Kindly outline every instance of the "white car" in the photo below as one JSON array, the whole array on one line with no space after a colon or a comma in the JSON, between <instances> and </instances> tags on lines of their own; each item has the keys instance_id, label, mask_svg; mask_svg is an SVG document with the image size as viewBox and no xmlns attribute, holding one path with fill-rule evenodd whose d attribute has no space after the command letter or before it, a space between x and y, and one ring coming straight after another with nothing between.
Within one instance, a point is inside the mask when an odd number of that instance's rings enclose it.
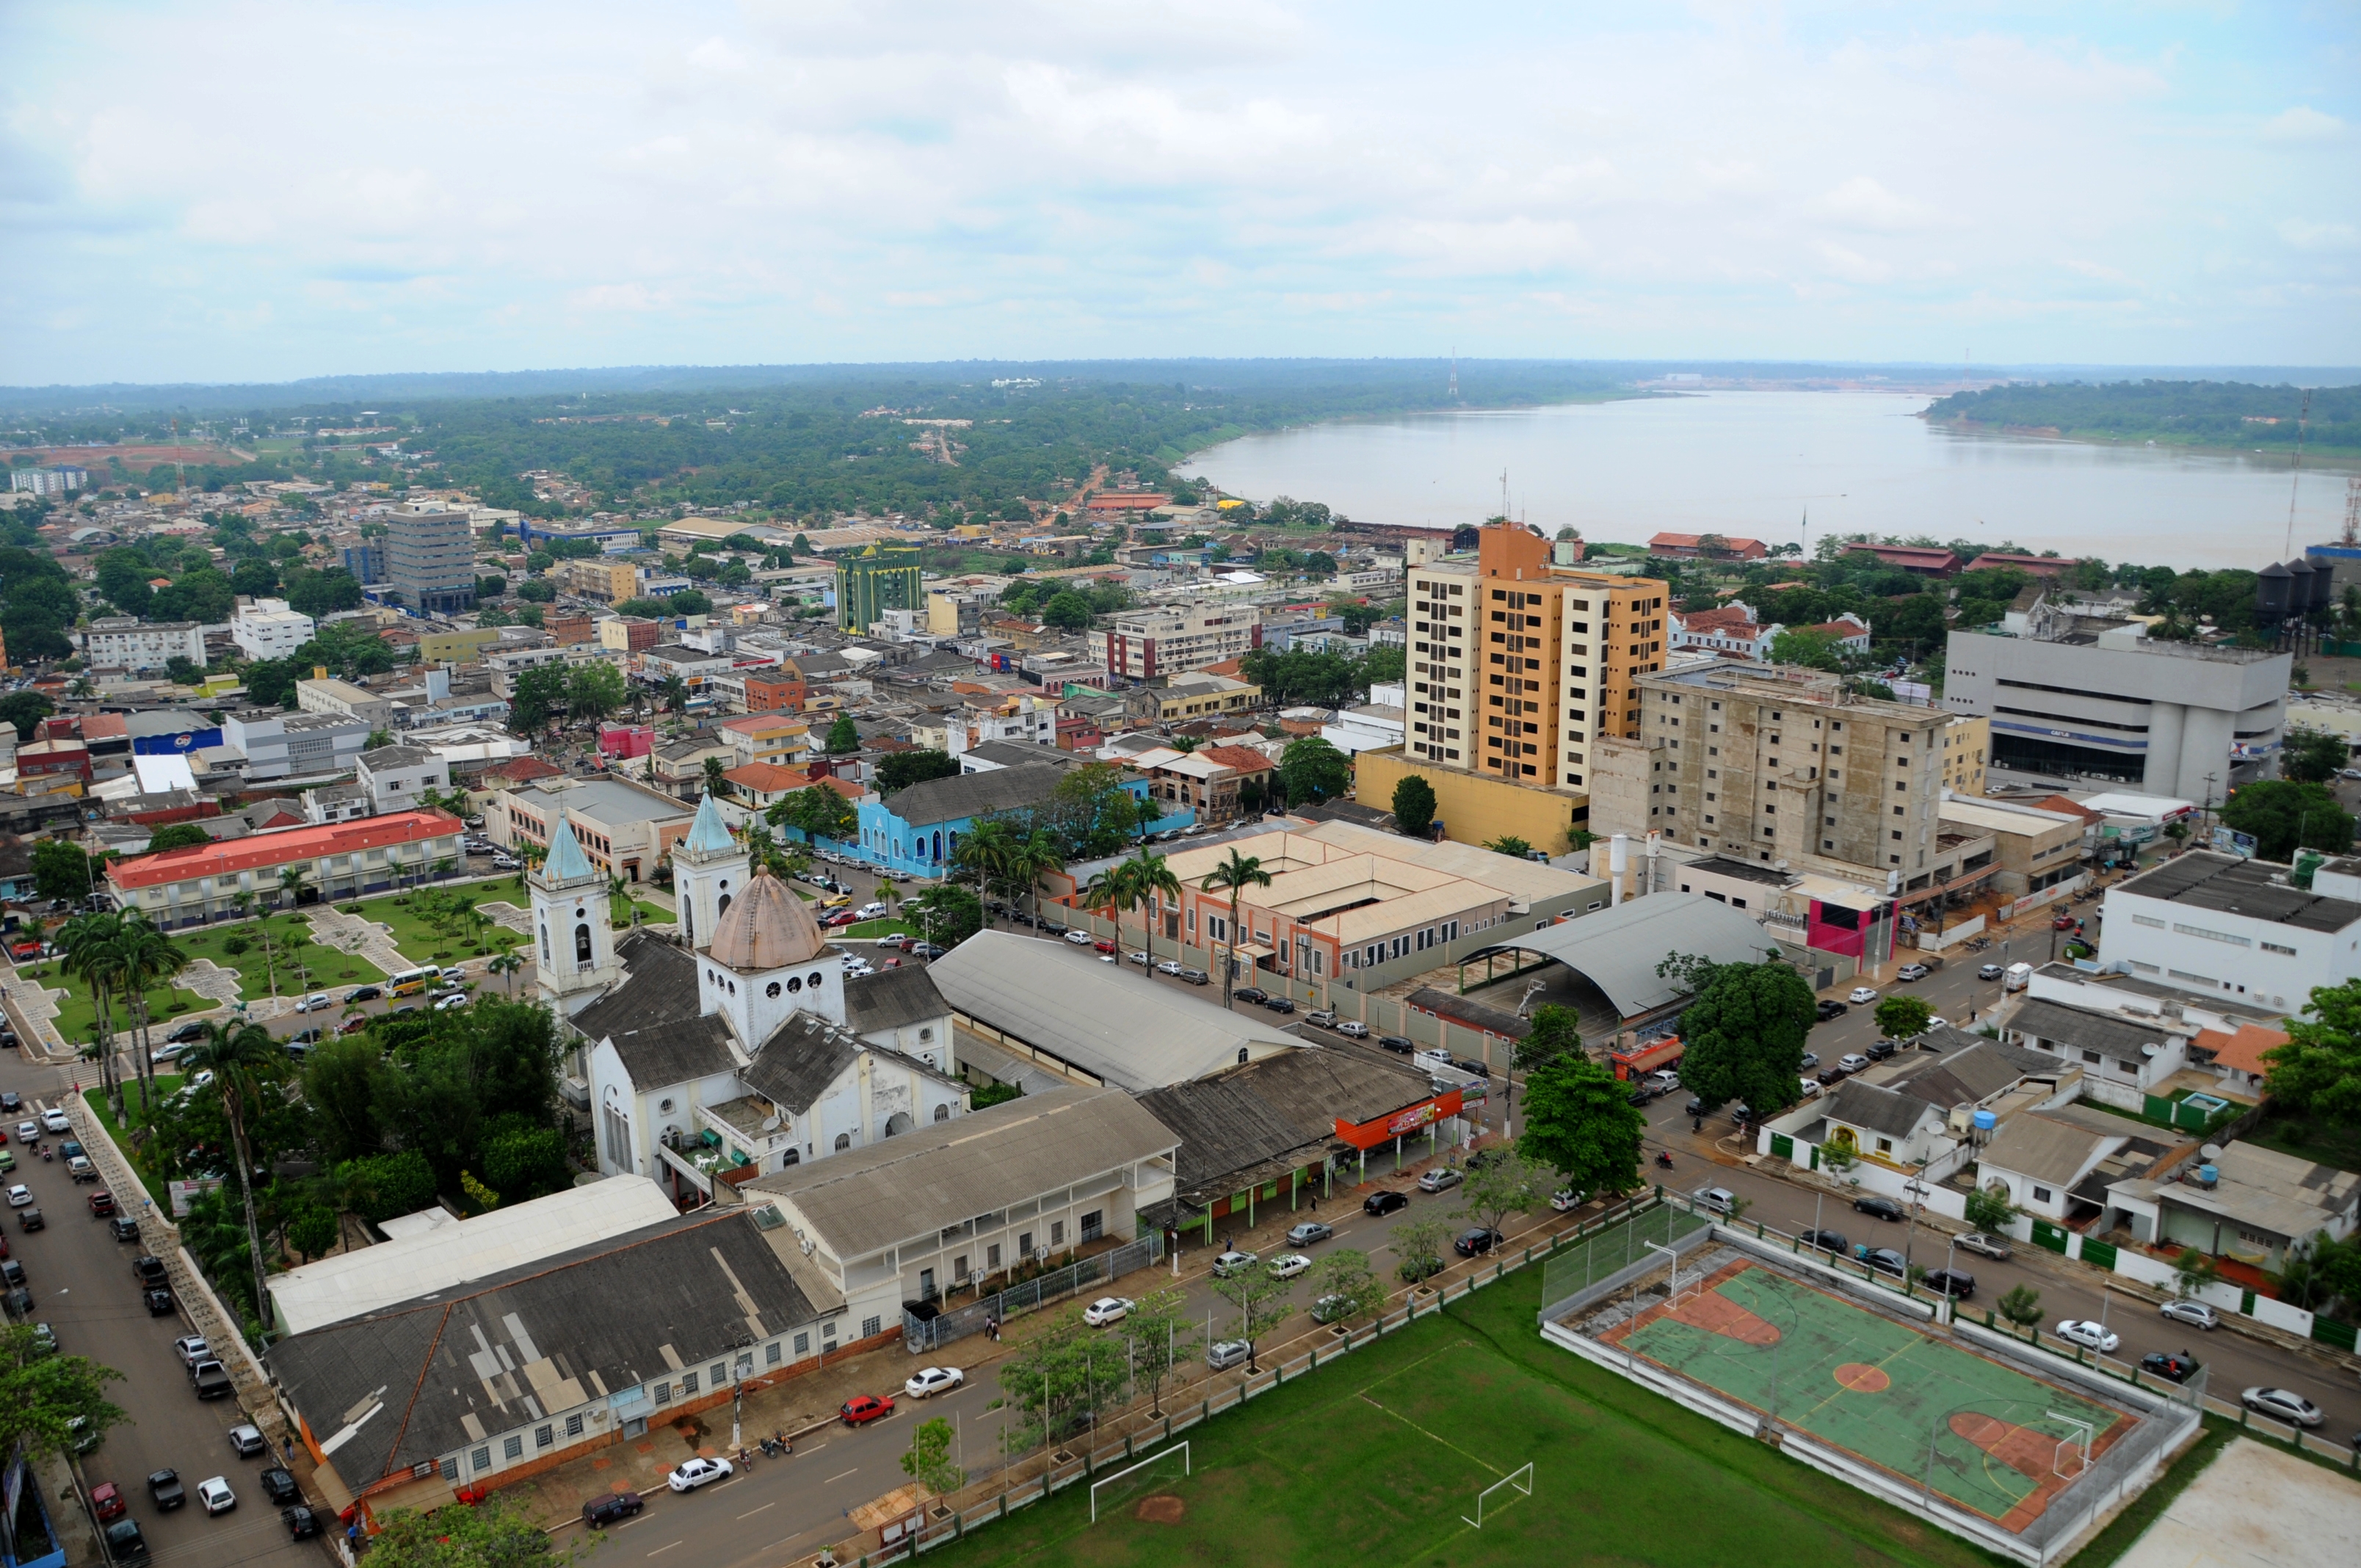
<instances>
[{"instance_id":1,"label":"white car","mask_svg":"<svg viewBox=\"0 0 2361 1568\"><path fill-rule=\"evenodd\" d=\"M1156 972L1170 976L1180 976L1183 971L1184 967L1177 959L1159 961L1155 966Z\"/></svg>"},{"instance_id":2,"label":"white car","mask_svg":"<svg viewBox=\"0 0 2361 1568\"><path fill-rule=\"evenodd\" d=\"M1122 1321L1132 1310L1135 1304L1130 1299L1105 1297L1093 1301L1084 1310L1083 1320L1088 1326L1104 1327Z\"/></svg>"},{"instance_id":3,"label":"white car","mask_svg":"<svg viewBox=\"0 0 2361 1568\"><path fill-rule=\"evenodd\" d=\"M208 1343L203 1336L191 1335L173 1341L173 1348L182 1360L185 1367L194 1365L197 1362L212 1358Z\"/></svg>"},{"instance_id":4,"label":"white car","mask_svg":"<svg viewBox=\"0 0 2361 1568\"><path fill-rule=\"evenodd\" d=\"M41 1128L38 1121L27 1120L17 1124L16 1129L16 1136L20 1143L37 1143L40 1137Z\"/></svg>"},{"instance_id":5,"label":"white car","mask_svg":"<svg viewBox=\"0 0 2361 1568\"><path fill-rule=\"evenodd\" d=\"M299 1013L307 1013L313 1010L324 1010L333 1005L331 999L326 993L313 993L301 999L294 1009Z\"/></svg>"},{"instance_id":6,"label":"white car","mask_svg":"<svg viewBox=\"0 0 2361 1568\"><path fill-rule=\"evenodd\" d=\"M884 917L887 912L885 905L878 901L873 901L860 906L855 912L856 919L866 920Z\"/></svg>"},{"instance_id":7,"label":"white car","mask_svg":"<svg viewBox=\"0 0 2361 1568\"><path fill-rule=\"evenodd\" d=\"M726 1479L733 1474L733 1467L727 1459L692 1457L666 1475L666 1486L675 1493L686 1493L711 1482Z\"/></svg>"},{"instance_id":8,"label":"white car","mask_svg":"<svg viewBox=\"0 0 2361 1568\"><path fill-rule=\"evenodd\" d=\"M7 1201L10 1207L27 1207L33 1204L34 1198L27 1185L21 1183L11 1186L7 1190Z\"/></svg>"},{"instance_id":9,"label":"white car","mask_svg":"<svg viewBox=\"0 0 2361 1568\"><path fill-rule=\"evenodd\" d=\"M1819 1097L1823 1092L1823 1086L1811 1077L1802 1077L1799 1080L1799 1087L1802 1097L1806 1100Z\"/></svg>"},{"instance_id":10,"label":"white car","mask_svg":"<svg viewBox=\"0 0 2361 1568\"><path fill-rule=\"evenodd\" d=\"M1071 944L1081 946L1093 946L1096 939L1091 933L1082 930L1069 930L1065 935L1065 940Z\"/></svg>"},{"instance_id":11,"label":"white car","mask_svg":"<svg viewBox=\"0 0 2361 1568\"><path fill-rule=\"evenodd\" d=\"M193 1048L194 1042L175 1042L159 1046L151 1051L151 1065L160 1066L170 1063Z\"/></svg>"},{"instance_id":12,"label":"white car","mask_svg":"<svg viewBox=\"0 0 2361 1568\"><path fill-rule=\"evenodd\" d=\"M2108 1331L2099 1321L2070 1319L2059 1321L2055 1331L2058 1337L2103 1354L2114 1353L2120 1343L2119 1335Z\"/></svg>"},{"instance_id":13,"label":"white car","mask_svg":"<svg viewBox=\"0 0 2361 1568\"><path fill-rule=\"evenodd\" d=\"M1129 962L1141 967L1148 967L1150 963L1150 955L1145 951L1136 950L1126 955Z\"/></svg>"},{"instance_id":14,"label":"white car","mask_svg":"<svg viewBox=\"0 0 2361 1568\"><path fill-rule=\"evenodd\" d=\"M196 1489L198 1499L208 1516L214 1516L234 1508L236 1501L234 1492L225 1477L215 1476L201 1482Z\"/></svg>"},{"instance_id":15,"label":"white car","mask_svg":"<svg viewBox=\"0 0 2361 1568\"><path fill-rule=\"evenodd\" d=\"M1903 966L1897 972L1897 979L1906 982L1913 982L1925 978L1932 972L1929 967L1921 963L1912 963Z\"/></svg>"},{"instance_id":16,"label":"white car","mask_svg":"<svg viewBox=\"0 0 2361 1568\"><path fill-rule=\"evenodd\" d=\"M1267 1266L1269 1275L1278 1279L1291 1279L1308 1271L1311 1266L1310 1258L1301 1254L1286 1254L1273 1258Z\"/></svg>"},{"instance_id":17,"label":"white car","mask_svg":"<svg viewBox=\"0 0 2361 1568\"><path fill-rule=\"evenodd\" d=\"M1866 986L1855 987L1849 994L1848 1001L1850 1004L1859 1005L1875 1003L1878 999L1878 993L1875 989Z\"/></svg>"},{"instance_id":18,"label":"white car","mask_svg":"<svg viewBox=\"0 0 2361 1568\"><path fill-rule=\"evenodd\" d=\"M2253 1411L2279 1420L2307 1428L2322 1425L2325 1418L2322 1409L2305 1398L2290 1390L2275 1387L2250 1387L2241 1391L2241 1403Z\"/></svg>"},{"instance_id":19,"label":"white car","mask_svg":"<svg viewBox=\"0 0 2361 1568\"><path fill-rule=\"evenodd\" d=\"M1563 1189L1553 1193L1548 1203L1554 1212L1567 1212L1578 1208L1585 1201L1585 1194L1571 1189Z\"/></svg>"},{"instance_id":20,"label":"white car","mask_svg":"<svg viewBox=\"0 0 2361 1568\"><path fill-rule=\"evenodd\" d=\"M467 976L463 967L456 966L443 967L439 972L443 981L451 982L463 981Z\"/></svg>"},{"instance_id":21,"label":"white car","mask_svg":"<svg viewBox=\"0 0 2361 1568\"><path fill-rule=\"evenodd\" d=\"M432 1010L438 1012L448 1011L467 1005L470 998L464 992L446 996L434 1003Z\"/></svg>"},{"instance_id":22,"label":"white car","mask_svg":"<svg viewBox=\"0 0 2361 1568\"><path fill-rule=\"evenodd\" d=\"M63 1135L71 1132L71 1122L63 1108L52 1107L42 1113L41 1121L44 1128L51 1134Z\"/></svg>"},{"instance_id":23,"label":"white car","mask_svg":"<svg viewBox=\"0 0 2361 1568\"><path fill-rule=\"evenodd\" d=\"M963 1373L960 1368L929 1366L921 1370L906 1381L905 1389L906 1397L915 1399L925 1398L934 1394L956 1389L963 1385Z\"/></svg>"},{"instance_id":24,"label":"white car","mask_svg":"<svg viewBox=\"0 0 2361 1568\"><path fill-rule=\"evenodd\" d=\"M1213 1262L1212 1270L1217 1277L1225 1277L1250 1267L1258 1261L1258 1255L1249 1251L1233 1249L1218 1255Z\"/></svg>"},{"instance_id":25,"label":"white car","mask_svg":"<svg viewBox=\"0 0 2361 1568\"><path fill-rule=\"evenodd\" d=\"M2215 1309L2207 1303L2191 1299L2182 1299L2164 1303L2160 1309L2160 1316L2207 1331L2219 1327L2219 1319Z\"/></svg>"},{"instance_id":26,"label":"white car","mask_svg":"<svg viewBox=\"0 0 2361 1568\"><path fill-rule=\"evenodd\" d=\"M1371 1034L1367 1024L1357 1020L1345 1020L1335 1025L1336 1032L1350 1037L1366 1038Z\"/></svg>"}]
</instances>

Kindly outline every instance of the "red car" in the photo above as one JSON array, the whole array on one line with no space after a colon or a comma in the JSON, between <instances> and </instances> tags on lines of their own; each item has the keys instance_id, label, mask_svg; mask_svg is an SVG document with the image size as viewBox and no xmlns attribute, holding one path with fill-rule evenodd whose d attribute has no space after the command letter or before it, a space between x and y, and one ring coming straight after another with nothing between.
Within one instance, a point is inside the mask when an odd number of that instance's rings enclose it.
<instances>
[{"instance_id":1,"label":"red car","mask_svg":"<svg viewBox=\"0 0 2361 1568\"><path fill-rule=\"evenodd\" d=\"M852 911L848 909L838 911L820 919L818 923L822 929L841 928L858 923L858 918Z\"/></svg>"},{"instance_id":2,"label":"red car","mask_svg":"<svg viewBox=\"0 0 2361 1568\"><path fill-rule=\"evenodd\" d=\"M116 1205L110 1192L103 1189L91 1192L87 1200L92 1214L95 1217L104 1217L115 1213Z\"/></svg>"},{"instance_id":3,"label":"red car","mask_svg":"<svg viewBox=\"0 0 2361 1568\"><path fill-rule=\"evenodd\" d=\"M845 1402L840 1408L840 1414L847 1425L858 1426L888 1416L894 1411L894 1402L890 1397L859 1396Z\"/></svg>"},{"instance_id":4,"label":"red car","mask_svg":"<svg viewBox=\"0 0 2361 1568\"><path fill-rule=\"evenodd\" d=\"M1094 950L1103 954L1113 954L1120 951L1119 944L1109 938L1101 938L1093 943Z\"/></svg>"},{"instance_id":5,"label":"red car","mask_svg":"<svg viewBox=\"0 0 2361 1568\"><path fill-rule=\"evenodd\" d=\"M109 1480L94 1484L91 1488L89 1496L93 1512L97 1520L103 1523L123 1516L128 1510L116 1485Z\"/></svg>"},{"instance_id":6,"label":"red car","mask_svg":"<svg viewBox=\"0 0 2361 1568\"><path fill-rule=\"evenodd\" d=\"M2059 915L2053 919L2053 930L2061 931L2072 929L2077 924L2075 917L2070 915Z\"/></svg>"}]
</instances>

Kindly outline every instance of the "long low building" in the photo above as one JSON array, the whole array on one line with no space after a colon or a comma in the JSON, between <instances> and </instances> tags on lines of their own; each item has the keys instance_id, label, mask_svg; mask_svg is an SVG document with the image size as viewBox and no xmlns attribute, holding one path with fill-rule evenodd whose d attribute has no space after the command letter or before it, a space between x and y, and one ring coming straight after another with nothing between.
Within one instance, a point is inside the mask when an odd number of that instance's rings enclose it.
<instances>
[{"instance_id":1,"label":"long low building","mask_svg":"<svg viewBox=\"0 0 2361 1568\"><path fill-rule=\"evenodd\" d=\"M280 877L292 869L324 900L354 896L428 879L463 865L459 820L439 811L409 811L339 823L279 831L174 850L108 865L105 877L122 906L139 910L159 927L186 927L236 915L240 897L263 909L289 902Z\"/></svg>"}]
</instances>

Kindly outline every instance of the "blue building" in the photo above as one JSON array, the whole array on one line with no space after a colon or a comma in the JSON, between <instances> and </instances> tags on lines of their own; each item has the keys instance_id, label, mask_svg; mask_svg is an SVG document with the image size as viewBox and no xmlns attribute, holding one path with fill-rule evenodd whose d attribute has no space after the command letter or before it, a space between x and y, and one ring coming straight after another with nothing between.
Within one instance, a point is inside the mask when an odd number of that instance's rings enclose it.
<instances>
[{"instance_id":1,"label":"blue building","mask_svg":"<svg viewBox=\"0 0 2361 1568\"><path fill-rule=\"evenodd\" d=\"M358 545L345 547L340 554L343 567L358 582L365 585L382 584L386 581L386 564L384 549L380 543L365 543Z\"/></svg>"},{"instance_id":2,"label":"blue building","mask_svg":"<svg viewBox=\"0 0 2361 1568\"><path fill-rule=\"evenodd\" d=\"M161 709L123 716L134 755L185 755L196 750L220 746L224 741L222 727L202 715L186 709Z\"/></svg>"},{"instance_id":3,"label":"blue building","mask_svg":"<svg viewBox=\"0 0 2361 1568\"><path fill-rule=\"evenodd\" d=\"M980 817L1043 806L1070 769L1043 762L937 779L912 785L884 798L873 796L858 803L859 841L845 848L865 861L898 876L934 878L943 875L961 839ZM1126 779L1123 787L1139 800L1148 799L1148 781L1141 777ZM1188 824L1194 817L1186 813L1149 825L1148 832Z\"/></svg>"}]
</instances>

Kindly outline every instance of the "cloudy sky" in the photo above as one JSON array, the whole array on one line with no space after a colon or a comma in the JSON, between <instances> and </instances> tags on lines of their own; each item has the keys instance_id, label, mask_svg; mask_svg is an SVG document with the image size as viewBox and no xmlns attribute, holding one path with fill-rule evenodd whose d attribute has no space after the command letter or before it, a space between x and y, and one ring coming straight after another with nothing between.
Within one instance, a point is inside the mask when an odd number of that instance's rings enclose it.
<instances>
[{"instance_id":1,"label":"cloudy sky","mask_svg":"<svg viewBox=\"0 0 2361 1568\"><path fill-rule=\"evenodd\" d=\"M2356 365L2361 344L2361 6L2332 4L1504 5L1090 0L664 0L664 4L7 0L0 7L0 383L272 379L323 373L670 363L1192 355L1716 356L2047 363Z\"/></svg>"}]
</instances>

